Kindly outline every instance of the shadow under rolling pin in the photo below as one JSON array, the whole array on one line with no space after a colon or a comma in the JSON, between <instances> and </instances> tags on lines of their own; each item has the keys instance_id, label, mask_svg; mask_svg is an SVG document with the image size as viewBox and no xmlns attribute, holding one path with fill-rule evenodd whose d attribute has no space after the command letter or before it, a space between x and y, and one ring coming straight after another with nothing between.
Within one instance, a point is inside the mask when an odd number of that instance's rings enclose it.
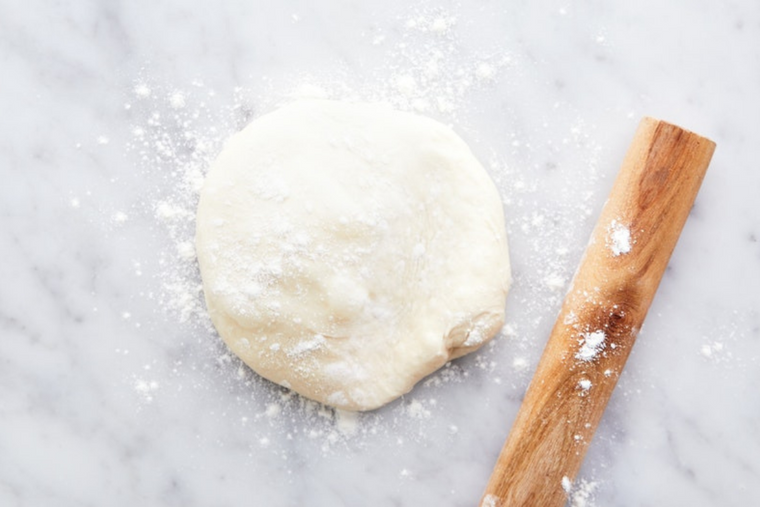
<instances>
[{"instance_id":1,"label":"shadow under rolling pin","mask_svg":"<svg viewBox=\"0 0 760 507\"><path fill-rule=\"evenodd\" d=\"M645 117L640 124L592 235L508 438L502 450L480 503L481 507L563 506L567 500L567 486L574 480L650 305L697 194L715 148L715 142L660 120Z\"/></svg>"}]
</instances>

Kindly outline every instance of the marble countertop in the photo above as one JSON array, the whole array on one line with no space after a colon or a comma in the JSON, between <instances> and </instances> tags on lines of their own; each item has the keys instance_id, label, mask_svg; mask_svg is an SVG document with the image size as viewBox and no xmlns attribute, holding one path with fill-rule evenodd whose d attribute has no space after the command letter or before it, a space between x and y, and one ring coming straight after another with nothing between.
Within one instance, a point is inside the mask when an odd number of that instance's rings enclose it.
<instances>
[{"instance_id":1,"label":"marble countertop","mask_svg":"<svg viewBox=\"0 0 760 507\"><path fill-rule=\"evenodd\" d=\"M33 0L0 4L0 370L0 506L178 505L187 506L476 505L550 331L568 283L640 117L651 114L712 138L719 146L640 336L594 440L568 504L577 506L750 505L760 501L760 220L757 140L760 124L760 7L756 1L716 2L419 2L303 2L58 2ZM490 346L450 365L389 406L357 417L316 406L256 377L225 350L204 313L192 243L195 192L209 161L229 134L291 96L306 94L383 101L448 122L466 139L492 175L504 199L515 281L507 303L508 324Z\"/></svg>"}]
</instances>

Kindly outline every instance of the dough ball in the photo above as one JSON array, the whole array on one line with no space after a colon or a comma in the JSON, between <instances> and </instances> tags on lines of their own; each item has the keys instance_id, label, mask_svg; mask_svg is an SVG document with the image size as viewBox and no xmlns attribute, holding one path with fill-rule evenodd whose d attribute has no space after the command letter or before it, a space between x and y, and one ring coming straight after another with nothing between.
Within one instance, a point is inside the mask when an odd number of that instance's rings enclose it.
<instances>
[{"instance_id":1,"label":"dough ball","mask_svg":"<svg viewBox=\"0 0 760 507\"><path fill-rule=\"evenodd\" d=\"M197 249L207 306L215 327L230 349L260 375L314 400L346 410L372 410L410 391L414 384L449 361L479 348L502 328L510 271L502 205L497 190L466 144L450 129L438 122L378 105L319 100L298 101L259 118L229 140L208 174L201 195L197 219Z\"/></svg>"}]
</instances>

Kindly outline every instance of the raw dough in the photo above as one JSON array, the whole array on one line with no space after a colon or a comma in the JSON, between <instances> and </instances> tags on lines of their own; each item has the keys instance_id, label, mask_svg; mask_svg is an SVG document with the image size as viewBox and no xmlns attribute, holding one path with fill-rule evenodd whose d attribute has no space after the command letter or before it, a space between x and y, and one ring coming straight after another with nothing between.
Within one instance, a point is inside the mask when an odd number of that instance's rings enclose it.
<instances>
[{"instance_id":1,"label":"raw dough","mask_svg":"<svg viewBox=\"0 0 760 507\"><path fill-rule=\"evenodd\" d=\"M259 374L314 400L347 410L371 410L407 393L421 379L454 358L478 349L499 331L503 323L510 271L502 205L496 188L464 142L450 128L432 120L378 105L311 100L296 102L257 119L228 141L209 173L202 190L197 219L197 250L208 309L213 323L230 349Z\"/></svg>"}]
</instances>

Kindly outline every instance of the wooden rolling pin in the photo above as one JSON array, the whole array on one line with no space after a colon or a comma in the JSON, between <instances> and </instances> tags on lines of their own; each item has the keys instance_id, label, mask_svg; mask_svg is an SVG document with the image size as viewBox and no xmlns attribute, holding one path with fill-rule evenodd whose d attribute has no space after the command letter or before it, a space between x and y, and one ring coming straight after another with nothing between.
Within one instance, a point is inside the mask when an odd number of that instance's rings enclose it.
<instances>
[{"instance_id":1,"label":"wooden rolling pin","mask_svg":"<svg viewBox=\"0 0 760 507\"><path fill-rule=\"evenodd\" d=\"M641 326L694 201L715 148L710 140L660 120L645 117L641 122L590 240L508 438L501 452L480 504L484 507L520 506L543 507L561 506L566 503L569 491Z\"/></svg>"}]
</instances>

